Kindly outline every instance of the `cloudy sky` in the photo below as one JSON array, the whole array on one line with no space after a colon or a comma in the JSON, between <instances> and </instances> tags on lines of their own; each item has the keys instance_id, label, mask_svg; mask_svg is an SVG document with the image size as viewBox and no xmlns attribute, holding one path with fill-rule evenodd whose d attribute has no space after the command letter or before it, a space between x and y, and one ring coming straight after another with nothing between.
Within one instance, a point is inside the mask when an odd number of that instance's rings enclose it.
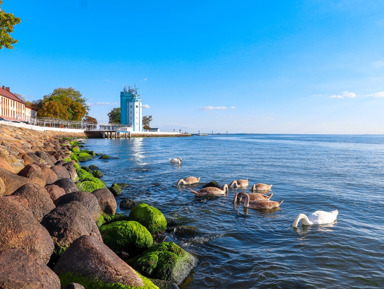
<instances>
[{"instance_id":1,"label":"cloudy sky","mask_svg":"<svg viewBox=\"0 0 384 289\"><path fill-rule=\"evenodd\" d=\"M3 9L21 18L22 22L15 27L14 37L19 40L12 50L0 49L0 83L29 100L39 99L57 87L72 87L80 91L91 106L90 115L106 123L108 111L119 105L119 94L125 85L136 85L145 105L144 114L153 116L152 126L159 127L162 131L177 130L192 132L267 133L350 133L355 134L384 133L384 0L309 0L189 1L71 0L63 1L41 0L4 0Z\"/></svg>"}]
</instances>

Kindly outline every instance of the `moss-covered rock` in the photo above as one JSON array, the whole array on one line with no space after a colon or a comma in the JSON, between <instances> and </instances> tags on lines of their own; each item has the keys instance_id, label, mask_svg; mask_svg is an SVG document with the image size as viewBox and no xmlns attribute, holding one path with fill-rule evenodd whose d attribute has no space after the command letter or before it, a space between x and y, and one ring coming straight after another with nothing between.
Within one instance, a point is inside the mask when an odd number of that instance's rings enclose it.
<instances>
[{"instance_id":1,"label":"moss-covered rock","mask_svg":"<svg viewBox=\"0 0 384 289\"><path fill-rule=\"evenodd\" d=\"M134 256L138 254L144 250L150 247L153 243L153 239L151 234L144 226L139 223L135 221L127 221L123 220L106 224L100 227L100 232L102 235L104 243L109 247L116 252L127 252L130 256Z\"/></svg>"},{"instance_id":2,"label":"moss-covered rock","mask_svg":"<svg viewBox=\"0 0 384 289\"><path fill-rule=\"evenodd\" d=\"M151 247L146 251L131 265L142 274L150 278L165 280L174 282L178 284L181 284L183 280L187 277L193 268L197 263L197 259L174 243L170 242L164 242Z\"/></svg>"},{"instance_id":3,"label":"moss-covered rock","mask_svg":"<svg viewBox=\"0 0 384 289\"><path fill-rule=\"evenodd\" d=\"M100 184L93 181L84 181L76 184L80 191L89 192L91 193L96 190L103 188L105 188L105 186L104 184L100 185Z\"/></svg>"},{"instance_id":4,"label":"moss-covered rock","mask_svg":"<svg viewBox=\"0 0 384 289\"><path fill-rule=\"evenodd\" d=\"M70 156L71 160L73 160L78 163L79 161L79 159L76 154L71 154Z\"/></svg>"},{"instance_id":5,"label":"moss-covered rock","mask_svg":"<svg viewBox=\"0 0 384 289\"><path fill-rule=\"evenodd\" d=\"M80 153L80 148L77 146L72 148L72 152L76 153Z\"/></svg>"},{"instance_id":6,"label":"moss-covered rock","mask_svg":"<svg viewBox=\"0 0 384 289\"><path fill-rule=\"evenodd\" d=\"M87 161L91 160L93 157L93 156L86 152L81 151L81 152L77 154L78 159L80 162Z\"/></svg>"},{"instance_id":7,"label":"moss-covered rock","mask_svg":"<svg viewBox=\"0 0 384 289\"><path fill-rule=\"evenodd\" d=\"M143 276L138 273L143 280L144 286L127 286L120 283L107 283L102 281L97 278L86 277L80 275L69 272L62 274L59 276L62 286L66 285L73 282L80 284L86 289L159 289L159 287L153 284L151 280Z\"/></svg>"},{"instance_id":8,"label":"moss-covered rock","mask_svg":"<svg viewBox=\"0 0 384 289\"><path fill-rule=\"evenodd\" d=\"M102 172L99 170L96 170L92 171L93 176L97 178L102 178L104 176Z\"/></svg>"},{"instance_id":9,"label":"moss-covered rock","mask_svg":"<svg viewBox=\"0 0 384 289\"><path fill-rule=\"evenodd\" d=\"M222 189L221 188L221 187L218 182L214 181L212 181L208 183L203 186L203 188L210 187L214 187Z\"/></svg>"},{"instance_id":10,"label":"moss-covered rock","mask_svg":"<svg viewBox=\"0 0 384 289\"><path fill-rule=\"evenodd\" d=\"M89 169L93 171L96 170L100 170L98 169L100 168L95 165L91 165L90 164Z\"/></svg>"},{"instance_id":11,"label":"moss-covered rock","mask_svg":"<svg viewBox=\"0 0 384 289\"><path fill-rule=\"evenodd\" d=\"M100 156L99 159L110 159L110 156L106 154L104 154Z\"/></svg>"},{"instance_id":12,"label":"moss-covered rock","mask_svg":"<svg viewBox=\"0 0 384 289\"><path fill-rule=\"evenodd\" d=\"M89 167L85 166L81 166L81 169L86 170L84 171L88 171L87 172L92 174L92 171Z\"/></svg>"},{"instance_id":13,"label":"moss-covered rock","mask_svg":"<svg viewBox=\"0 0 384 289\"><path fill-rule=\"evenodd\" d=\"M80 181L92 180L94 178L92 174L84 169L83 170L83 166L81 169L78 169L76 170Z\"/></svg>"},{"instance_id":14,"label":"moss-covered rock","mask_svg":"<svg viewBox=\"0 0 384 289\"><path fill-rule=\"evenodd\" d=\"M128 221L128 216L125 215L120 213L116 213L115 215L111 215L103 213L99 216L99 218L96 223L98 227L100 227L105 224L117 221L125 220Z\"/></svg>"},{"instance_id":15,"label":"moss-covered rock","mask_svg":"<svg viewBox=\"0 0 384 289\"><path fill-rule=\"evenodd\" d=\"M116 196L118 196L122 194L123 193L121 188L118 184L114 183L113 183L111 187L108 189Z\"/></svg>"},{"instance_id":16,"label":"moss-covered rock","mask_svg":"<svg viewBox=\"0 0 384 289\"><path fill-rule=\"evenodd\" d=\"M129 217L129 219L140 223L148 229L152 233L150 234L155 234L160 233L165 231L167 226L167 221L163 214L156 208L144 203L142 203L132 208Z\"/></svg>"}]
</instances>

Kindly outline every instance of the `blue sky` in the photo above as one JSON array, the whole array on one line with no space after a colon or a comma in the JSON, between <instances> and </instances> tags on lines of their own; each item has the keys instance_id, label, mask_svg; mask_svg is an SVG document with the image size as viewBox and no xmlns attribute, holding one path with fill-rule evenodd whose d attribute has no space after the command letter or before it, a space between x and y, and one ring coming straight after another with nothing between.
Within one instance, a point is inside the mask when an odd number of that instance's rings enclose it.
<instances>
[{"instance_id":1,"label":"blue sky","mask_svg":"<svg viewBox=\"0 0 384 289\"><path fill-rule=\"evenodd\" d=\"M108 111L119 105L119 94L125 85L136 85L145 105L144 114L153 116L152 126L164 131L179 130L191 132L268 133L384 133L384 1L359 0L247 1L172 1L84 0L50 1L4 0L2 9L21 18L22 22L16 26L13 35L19 41L12 50L0 49L0 83L29 100L40 99L57 87L72 87L80 91L91 106L90 115L106 123Z\"/></svg>"}]
</instances>

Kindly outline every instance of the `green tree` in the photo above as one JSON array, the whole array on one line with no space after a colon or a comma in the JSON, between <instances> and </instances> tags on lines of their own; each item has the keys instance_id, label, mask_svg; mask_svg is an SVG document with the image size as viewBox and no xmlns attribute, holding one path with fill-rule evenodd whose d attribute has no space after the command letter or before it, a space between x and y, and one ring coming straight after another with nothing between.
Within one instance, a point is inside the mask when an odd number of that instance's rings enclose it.
<instances>
[{"instance_id":1,"label":"green tree","mask_svg":"<svg viewBox=\"0 0 384 289\"><path fill-rule=\"evenodd\" d=\"M4 47L9 49L13 48L12 44L19 42L18 41L10 36L10 32L12 34L14 25L19 24L21 20L19 19L21 18L16 17L11 13L7 13L1 9L1 5L3 4L3 0L0 0L0 50Z\"/></svg>"},{"instance_id":2,"label":"green tree","mask_svg":"<svg viewBox=\"0 0 384 289\"><path fill-rule=\"evenodd\" d=\"M120 107L118 108L113 108L108 114L109 119L109 123L121 123Z\"/></svg>"},{"instance_id":3,"label":"green tree","mask_svg":"<svg viewBox=\"0 0 384 289\"><path fill-rule=\"evenodd\" d=\"M37 110L38 108L38 117L50 117L64 119L66 120L79 121L85 116L87 115L89 108L86 104L86 99L82 97L80 92L72 88L56 88L52 93L44 96L43 100L37 101L32 103ZM60 107L60 111L57 110L57 107Z\"/></svg>"},{"instance_id":4,"label":"green tree","mask_svg":"<svg viewBox=\"0 0 384 289\"><path fill-rule=\"evenodd\" d=\"M150 124L150 123L152 120L152 115L148 115L150 116L143 116L142 123L143 121L143 128L147 130L151 129Z\"/></svg>"}]
</instances>

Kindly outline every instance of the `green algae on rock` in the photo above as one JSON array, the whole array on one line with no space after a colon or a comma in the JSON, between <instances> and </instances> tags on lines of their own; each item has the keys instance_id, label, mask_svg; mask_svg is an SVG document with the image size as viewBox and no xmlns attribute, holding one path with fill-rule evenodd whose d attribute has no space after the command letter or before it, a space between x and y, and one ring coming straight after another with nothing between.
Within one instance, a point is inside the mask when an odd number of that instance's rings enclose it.
<instances>
[{"instance_id":1,"label":"green algae on rock","mask_svg":"<svg viewBox=\"0 0 384 289\"><path fill-rule=\"evenodd\" d=\"M164 216L157 208L150 206L146 203L142 203L132 208L129 217L130 220L136 221L140 223L148 229L152 233L150 234L155 234L163 232L166 230L167 224L166 218Z\"/></svg>"},{"instance_id":2,"label":"green algae on rock","mask_svg":"<svg viewBox=\"0 0 384 289\"><path fill-rule=\"evenodd\" d=\"M100 183L93 181L84 181L76 184L80 191L88 192L91 193L96 190L101 189L106 187L102 182Z\"/></svg>"},{"instance_id":3,"label":"green algae on rock","mask_svg":"<svg viewBox=\"0 0 384 289\"><path fill-rule=\"evenodd\" d=\"M93 171L92 172L93 176L97 178L101 178L105 175L99 170L95 170Z\"/></svg>"},{"instance_id":4,"label":"green algae on rock","mask_svg":"<svg viewBox=\"0 0 384 289\"><path fill-rule=\"evenodd\" d=\"M117 221L125 220L128 221L128 216L125 215L120 213L117 213L113 215L102 213L99 217L99 218L96 223L98 227L101 227L102 225Z\"/></svg>"},{"instance_id":5,"label":"green algae on rock","mask_svg":"<svg viewBox=\"0 0 384 289\"><path fill-rule=\"evenodd\" d=\"M113 183L111 187L108 189L116 196L118 196L122 194L122 190L120 186L118 184L114 183Z\"/></svg>"},{"instance_id":6,"label":"green algae on rock","mask_svg":"<svg viewBox=\"0 0 384 289\"><path fill-rule=\"evenodd\" d=\"M97 278L86 277L81 275L68 272L69 273L60 274L60 279L62 286L66 285L73 282L80 284L86 289L159 289L159 287L153 284L151 280L142 275L137 273L142 279L144 286L130 286L124 285L120 283L107 283L102 281Z\"/></svg>"},{"instance_id":7,"label":"green algae on rock","mask_svg":"<svg viewBox=\"0 0 384 289\"><path fill-rule=\"evenodd\" d=\"M170 242L164 242L151 247L147 250L138 258L134 262L132 266L142 274L147 276L147 277L175 282L177 284L181 284L184 279L188 276L191 271L197 264L197 258L187 252L174 243Z\"/></svg>"},{"instance_id":8,"label":"green algae on rock","mask_svg":"<svg viewBox=\"0 0 384 289\"><path fill-rule=\"evenodd\" d=\"M127 252L131 257L150 247L153 243L153 239L151 233L144 226L139 223L135 221L127 221L123 220L121 221L117 221L104 225L99 228L104 242L110 248L115 251L122 252Z\"/></svg>"}]
</instances>

